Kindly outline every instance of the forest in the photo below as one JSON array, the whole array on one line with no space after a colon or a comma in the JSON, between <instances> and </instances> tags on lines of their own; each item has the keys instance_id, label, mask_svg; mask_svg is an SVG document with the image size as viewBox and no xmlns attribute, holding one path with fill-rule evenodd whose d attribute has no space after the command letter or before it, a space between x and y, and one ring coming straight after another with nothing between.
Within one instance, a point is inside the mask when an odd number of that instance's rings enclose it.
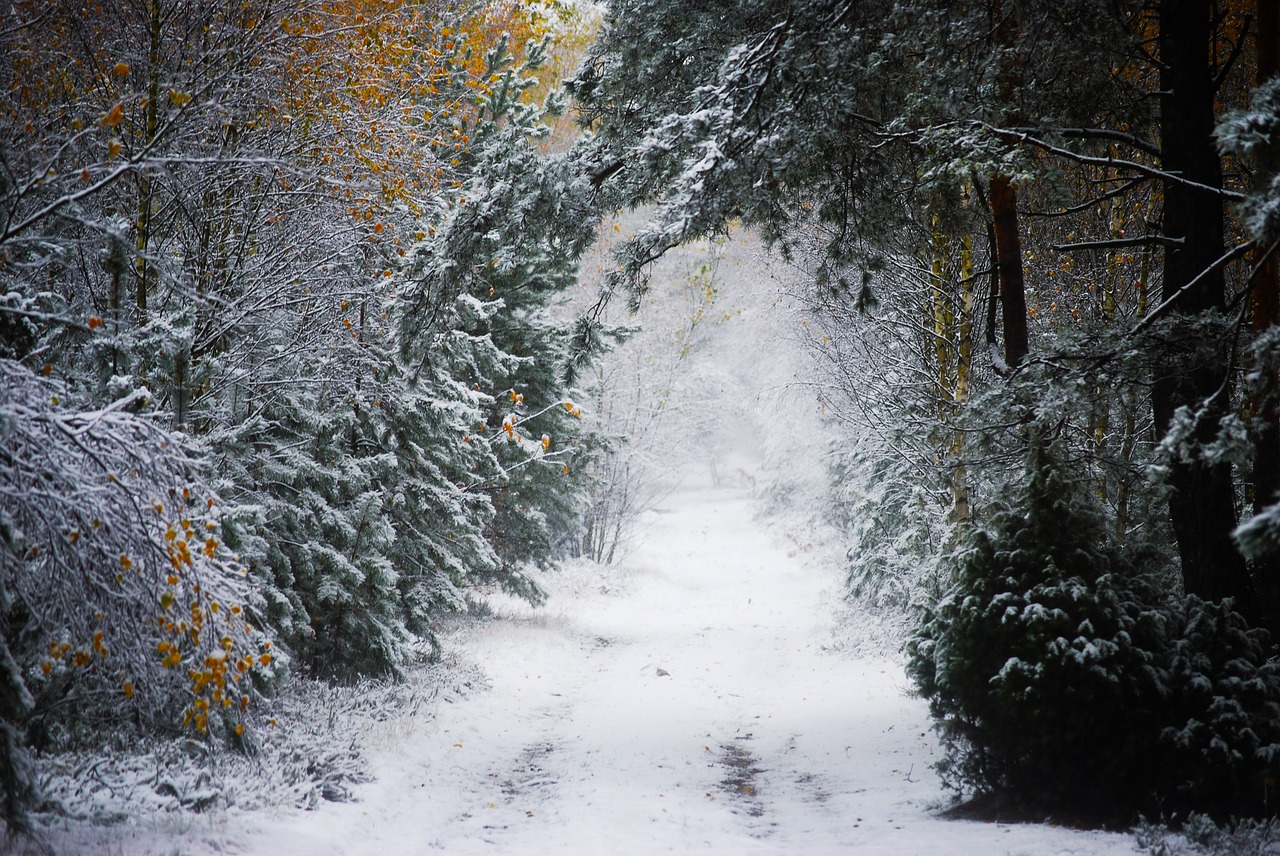
<instances>
[{"instance_id":1,"label":"forest","mask_svg":"<svg viewBox=\"0 0 1280 856\"><path fill-rule=\"evenodd\" d=\"M0 14L0 811L10 845L48 850L43 830L80 812L76 796L102 758L146 757L185 772L270 768L313 802L347 795L315 741L333 705L395 704L455 653L443 628L497 596L540 607L564 566L618 567L674 470L699 464L747 418L707 392L740 382L709 349L748 295L747 275L721 275L723 242L749 234L787 274L781 290L797 324L751 334L796 341L806 367L787 383L813 408L818 440L768 448L768 478L743 475L778 515L803 508L824 527L848 609L893 629L892 653L929 711L940 780L965 815L1128 830L1138 824L1267 822L1280 795L1280 26L1275 0L607 0L12 0ZM704 262L672 275L670 260L704 247ZM212 806L195 788L181 811Z\"/></svg>"}]
</instances>

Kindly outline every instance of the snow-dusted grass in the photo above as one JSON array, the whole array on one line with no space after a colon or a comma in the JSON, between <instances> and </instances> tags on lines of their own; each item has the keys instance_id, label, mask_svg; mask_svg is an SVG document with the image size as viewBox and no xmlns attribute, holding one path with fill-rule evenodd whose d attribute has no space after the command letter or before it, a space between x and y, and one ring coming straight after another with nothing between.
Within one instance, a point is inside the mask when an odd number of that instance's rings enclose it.
<instances>
[{"instance_id":1,"label":"snow-dusted grass","mask_svg":"<svg viewBox=\"0 0 1280 856\"><path fill-rule=\"evenodd\" d=\"M550 601L540 609L494 595L491 620L459 624L443 641L457 656L454 677L473 667L484 674L471 692L402 707L386 716L373 709L337 715L363 732L334 734L334 743L352 742L365 756L364 782L345 782L355 800L339 803L315 800L313 812L290 808L296 797L259 809L241 799L199 817L159 813L102 831L92 846L82 825L73 840L87 852L154 854L219 852L253 854L584 854L715 853L738 854L1133 854L1133 838L1038 825L1003 825L943 820L936 811L948 801L930 768L936 750L924 702L911 696L897 658L852 656L833 628L841 606L841 571L805 556L805 548L755 519L753 501L743 488L713 488L692 478L649 516L646 538L622 568L572 564L547 578ZM423 686L443 685L438 673Z\"/></svg>"},{"instance_id":2,"label":"snow-dusted grass","mask_svg":"<svg viewBox=\"0 0 1280 856\"><path fill-rule=\"evenodd\" d=\"M251 756L209 752L201 743L179 738L113 752L71 752L40 759L42 790L58 809L41 816L46 834L57 853L195 853L206 847L239 846L246 819L316 809L322 804L351 799L354 786L369 781L369 748L406 743L441 704L453 702L486 685L484 675L473 665L449 658L414 671L402 684L370 683L340 688L316 681L294 680L270 712L277 725L265 725L256 732L257 751Z\"/></svg>"}]
</instances>

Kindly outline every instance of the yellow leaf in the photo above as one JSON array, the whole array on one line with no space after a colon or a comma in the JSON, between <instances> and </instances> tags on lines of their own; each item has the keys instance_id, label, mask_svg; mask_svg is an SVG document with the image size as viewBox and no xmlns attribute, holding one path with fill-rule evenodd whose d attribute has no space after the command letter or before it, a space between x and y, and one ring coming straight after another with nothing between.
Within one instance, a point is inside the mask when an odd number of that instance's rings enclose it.
<instances>
[{"instance_id":1,"label":"yellow leaf","mask_svg":"<svg viewBox=\"0 0 1280 856\"><path fill-rule=\"evenodd\" d=\"M129 74L130 70L130 64L123 62L118 62L113 69L113 73L117 76L123 77Z\"/></svg>"},{"instance_id":2,"label":"yellow leaf","mask_svg":"<svg viewBox=\"0 0 1280 856\"><path fill-rule=\"evenodd\" d=\"M102 125L105 127L115 127L123 120L123 105L117 102L111 109L102 119Z\"/></svg>"}]
</instances>

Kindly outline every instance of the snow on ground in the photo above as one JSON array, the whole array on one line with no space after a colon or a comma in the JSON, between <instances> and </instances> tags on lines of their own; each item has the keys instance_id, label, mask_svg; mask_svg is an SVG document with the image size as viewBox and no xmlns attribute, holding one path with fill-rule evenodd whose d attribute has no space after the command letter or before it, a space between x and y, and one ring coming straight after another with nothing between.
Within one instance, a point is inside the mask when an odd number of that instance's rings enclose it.
<instances>
[{"instance_id":1,"label":"snow on ground","mask_svg":"<svg viewBox=\"0 0 1280 856\"><path fill-rule=\"evenodd\" d=\"M541 853L597 854L710 853L741 854L1092 854L1134 853L1133 838L1037 825L1004 825L942 820L934 812L947 799L931 769L936 750L924 702L909 696L900 662L840 656L830 645L840 582L838 569L817 570L755 516L754 501L743 487L713 487L706 480L673 493L648 519L645 538L622 568L574 565L550 577L551 601L539 610L503 598L494 602L495 620L463 626L446 644L466 652L489 676L491 687L451 704L440 704L435 716L369 734L372 781L355 789L356 801L276 817L233 809L198 829L161 830L110 845L111 852L204 852L198 841L220 836L222 852L279 856Z\"/></svg>"}]
</instances>

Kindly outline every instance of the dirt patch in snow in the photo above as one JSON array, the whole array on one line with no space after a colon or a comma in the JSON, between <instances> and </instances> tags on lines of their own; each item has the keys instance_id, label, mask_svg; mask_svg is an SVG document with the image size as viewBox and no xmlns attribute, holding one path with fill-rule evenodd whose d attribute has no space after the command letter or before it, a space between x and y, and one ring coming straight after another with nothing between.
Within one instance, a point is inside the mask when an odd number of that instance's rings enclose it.
<instances>
[{"instance_id":1,"label":"dirt patch in snow","mask_svg":"<svg viewBox=\"0 0 1280 856\"><path fill-rule=\"evenodd\" d=\"M758 818L764 815L764 806L760 796L758 785L758 776L763 770L757 765L758 760L744 743L745 738L721 744L717 763L724 768L724 777L719 784L720 788L734 800L749 817Z\"/></svg>"}]
</instances>

